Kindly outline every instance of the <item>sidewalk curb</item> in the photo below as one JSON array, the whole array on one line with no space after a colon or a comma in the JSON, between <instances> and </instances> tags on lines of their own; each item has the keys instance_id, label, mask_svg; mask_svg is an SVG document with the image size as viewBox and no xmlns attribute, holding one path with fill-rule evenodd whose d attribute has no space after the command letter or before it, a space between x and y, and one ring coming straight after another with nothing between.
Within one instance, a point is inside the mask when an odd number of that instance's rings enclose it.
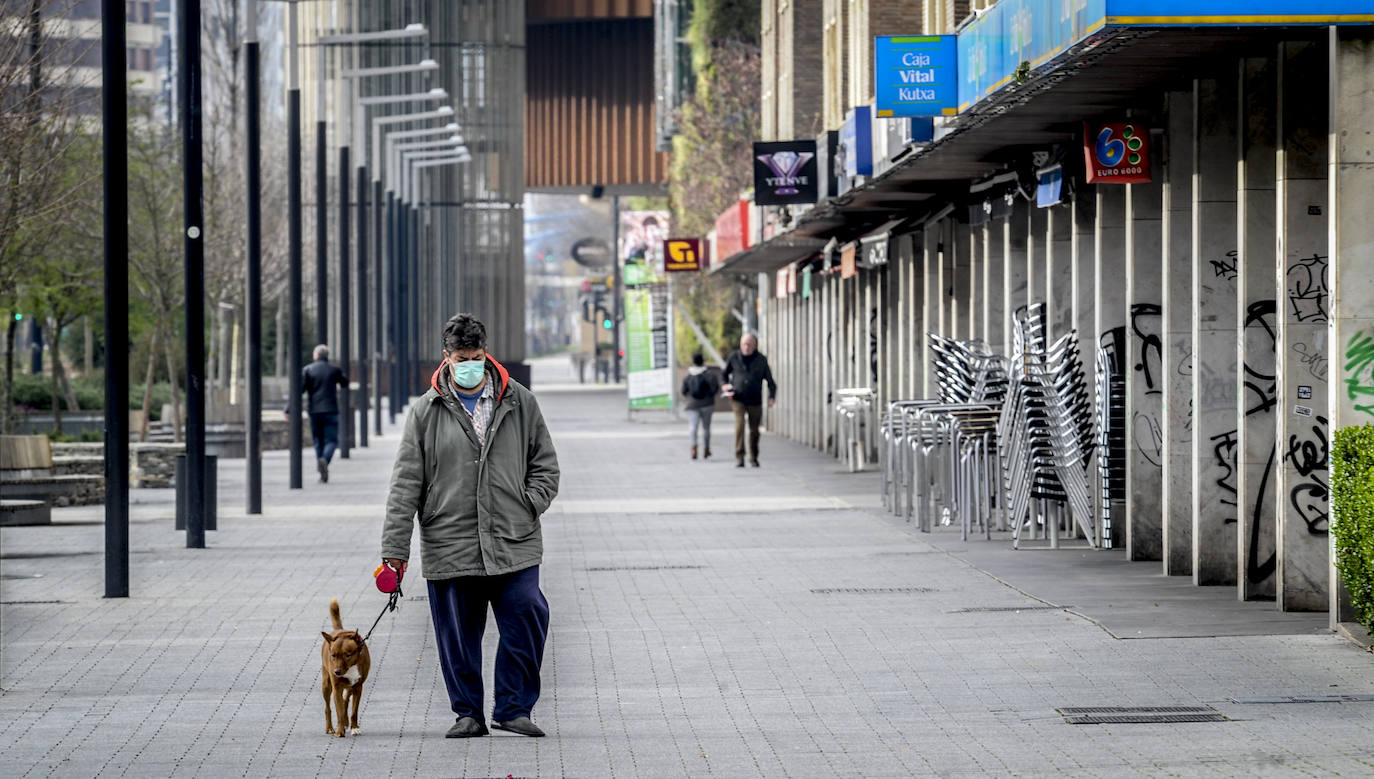
<instances>
[{"instance_id":1,"label":"sidewalk curb","mask_svg":"<svg viewBox=\"0 0 1374 779\"><path fill-rule=\"evenodd\" d=\"M1354 622L1341 622L1336 625L1336 632L1344 637L1353 644L1368 652L1374 653L1374 636L1361 625Z\"/></svg>"}]
</instances>

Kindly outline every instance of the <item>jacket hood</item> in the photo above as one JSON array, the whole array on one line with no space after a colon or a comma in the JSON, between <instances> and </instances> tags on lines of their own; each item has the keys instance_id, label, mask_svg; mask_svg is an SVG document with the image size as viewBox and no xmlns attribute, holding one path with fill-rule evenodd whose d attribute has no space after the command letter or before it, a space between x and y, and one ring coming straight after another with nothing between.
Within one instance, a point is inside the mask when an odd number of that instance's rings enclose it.
<instances>
[{"instance_id":1,"label":"jacket hood","mask_svg":"<svg viewBox=\"0 0 1374 779\"><path fill-rule=\"evenodd\" d=\"M707 368L704 366L690 366L688 369L688 374L693 376L702 374L706 372Z\"/></svg>"},{"instance_id":2,"label":"jacket hood","mask_svg":"<svg viewBox=\"0 0 1374 779\"><path fill-rule=\"evenodd\" d=\"M507 369L487 353L486 358L487 365L486 370L489 378L499 379L499 388L496 398L498 404L503 398L509 385L510 378ZM440 380L445 370L446 361L441 361L431 379L431 386L441 397L445 395L443 385Z\"/></svg>"}]
</instances>

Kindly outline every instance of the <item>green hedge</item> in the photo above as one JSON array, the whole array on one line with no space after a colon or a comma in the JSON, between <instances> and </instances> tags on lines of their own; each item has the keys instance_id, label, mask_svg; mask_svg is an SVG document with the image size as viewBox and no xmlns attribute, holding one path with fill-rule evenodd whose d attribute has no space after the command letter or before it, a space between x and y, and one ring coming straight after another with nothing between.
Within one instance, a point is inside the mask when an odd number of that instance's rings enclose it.
<instances>
[{"instance_id":1,"label":"green hedge","mask_svg":"<svg viewBox=\"0 0 1374 779\"><path fill-rule=\"evenodd\" d=\"M16 407L36 411L51 411L51 377L47 374L15 374L14 380L13 402ZM71 379L72 388L83 412L104 410L104 385L102 376ZM171 403L171 385L163 382L153 384L152 401L150 415L153 421L159 420L162 406ZM130 410L142 409L143 385L137 384L130 387ZM64 397L62 398L63 410L67 411Z\"/></svg>"},{"instance_id":2,"label":"green hedge","mask_svg":"<svg viewBox=\"0 0 1374 779\"><path fill-rule=\"evenodd\" d=\"M1374 425L1340 428L1334 433L1331 457L1331 516L1330 529L1335 541L1336 564L1341 578L1350 594L1357 621L1374 634Z\"/></svg>"}]
</instances>

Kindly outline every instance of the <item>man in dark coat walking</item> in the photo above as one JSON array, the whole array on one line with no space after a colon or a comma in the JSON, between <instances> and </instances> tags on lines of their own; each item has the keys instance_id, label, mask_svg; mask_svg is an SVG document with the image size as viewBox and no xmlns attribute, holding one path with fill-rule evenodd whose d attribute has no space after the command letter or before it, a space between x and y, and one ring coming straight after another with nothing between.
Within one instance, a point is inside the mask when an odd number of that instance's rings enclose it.
<instances>
[{"instance_id":1,"label":"man in dark coat walking","mask_svg":"<svg viewBox=\"0 0 1374 779\"><path fill-rule=\"evenodd\" d=\"M536 398L486 351L486 328L471 315L459 314L447 321L442 336L444 360L433 375L430 388L409 410L392 474L382 538L382 558L394 568L404 572L410 558L412 534L418 524L421 558L442 674L456 720L445 737L468 738L487 735L482 670L483 637L489 606L500 634L495 658L493 727L533 738L545 735L530 719L540 692L540 671L549 622L549 607L539 585L543 546L540 518L558 494L560 472L553 444Z\"/></svg>"},{"instance_id":2,"label":"man in dark coat walking","mask_svg":"<svg viewBox=\"0 0 1374 779\"><path fill-rule=\"evenodd\" d=\"M315 347L313 354L314 361L302 369L302 389L308 396L307 408L317 460L317 466L321 482L328 482L328 468L338 444L339 410L336 387L343 386L347 392L348 382L342 369L328 362L329 352L327 345L322 344Z\"/></svg>"},{"instance_id":3,"label":"man in dark coat walking","mask_svg":"<svg viewBox=\"0 0 1374 779\"><path fill-rule=\"evenodd\" d=\"M727 383L727 391L731 393L735 422L735 451L738 467L744 467L746 451L745 440L745 425L747 421L749 431L748 450L752 467L759 467L758 449L760 436L759 427L762 416L763 387L766 382L768 389L767 405L771 408L774 404L777 388L765 355L757 351L757 337L752 333L747 333L741 338L739 350L730 356L724 370L724 377Z\"/></svg>"}]
</instances>

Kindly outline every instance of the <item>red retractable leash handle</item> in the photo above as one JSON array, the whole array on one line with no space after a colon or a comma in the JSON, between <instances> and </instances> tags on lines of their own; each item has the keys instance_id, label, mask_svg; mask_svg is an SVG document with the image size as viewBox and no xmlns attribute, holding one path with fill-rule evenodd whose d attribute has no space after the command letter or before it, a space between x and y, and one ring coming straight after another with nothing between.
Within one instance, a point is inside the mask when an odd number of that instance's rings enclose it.
<instances>
[{"instance_id":1,"label":"red retractable leash handle","mask_svg":"<svg viewBox=\"0 0 1374 779\"><path fill-rule=\"evenodd\" d=\"M394 611L402 595L401 584L404 575L402 570L393 567L388 563L384 562L374 572L374 580L379 591L389 595L388 602L384 607L367 634L362 639L361 643L366 643L382 617L389 611Z\"/></svg>"}]
</instances>

